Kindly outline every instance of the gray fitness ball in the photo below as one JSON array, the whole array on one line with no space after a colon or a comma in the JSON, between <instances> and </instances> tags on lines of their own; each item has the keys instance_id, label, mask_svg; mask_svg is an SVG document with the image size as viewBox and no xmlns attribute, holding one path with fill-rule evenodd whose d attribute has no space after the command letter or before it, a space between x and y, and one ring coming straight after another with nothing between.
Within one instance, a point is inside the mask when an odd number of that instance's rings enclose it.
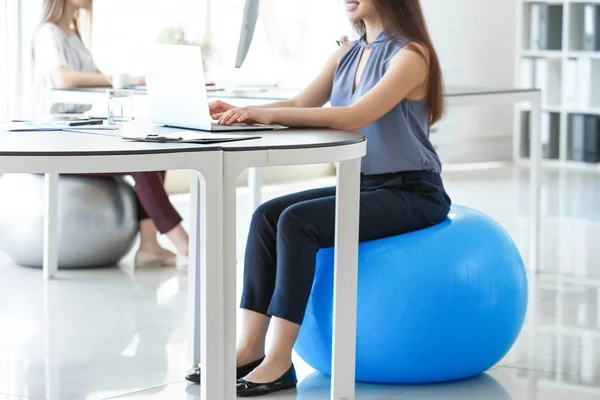
<instances>
[{"instance_id":1,"label":"gray fitness ball","mask_svg":"<svg viewBox=\"0 0 600 400\"><path fill-rule=\"evenodd\" d=\"M114 265L131 249L138 230L136 197L132 187L122 178L100 178L61 176L59 183L58 248L58 263L60 268L82 268ZM0 247L19 265L41 268L43 263L44 197L45 180L43 175L7 174L0 177Z\"/></svg>"}]
</instances>

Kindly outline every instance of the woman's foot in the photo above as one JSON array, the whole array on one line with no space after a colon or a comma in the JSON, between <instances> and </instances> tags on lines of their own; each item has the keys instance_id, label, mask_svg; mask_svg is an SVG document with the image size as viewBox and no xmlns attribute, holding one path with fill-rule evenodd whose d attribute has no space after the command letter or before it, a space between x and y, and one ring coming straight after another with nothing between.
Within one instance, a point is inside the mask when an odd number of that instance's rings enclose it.
<instances>
[{"instance_id":1,"label":"woman's foot","mask_svg":"<svg viewBox=\"0 0 600 400\"><path fill-rule=\"evenodd\" d=\"M261 361L265 359L264 349L259 346L238 346L236 353L236 364L238 367L252 363L257 360L261 360Z\"/></svg>"},{"instance_id":2,"label":"woman's foot","mask_svg":"<svg viewBox=\"0 0 600 400\"><path fill-rule=\"evenodd\" d=\"M140 247L137 252L135 256L135 263L136 267L149 267L153 266L160 267L169 267L176 266L177 259L175 254L159 246L155 247L157 248Z\"/></svg>"},{"instance_id":3,"label":"woman's foot","mask_svg":"<svg viewBox=\"0 0 600 400\"><path fill-rule=\"evenodd\" d=\"M289 368L281 375L277 378L269 381L265 383L257 382L247 379L249 378L238 379L237 384L237 393L238 397L250 397L261 396L284 390L293 389L297 387L297 378L295 369L292 363ZM248 375L252 375L257 369Z\"/></svg>"},{"instance_id":4,"label":"woman's foot","mask_svg":"<svg viewBox=\"0 0 600 400\"><path fill-rule=\"evenodd\" d=\"M157 234L158 232L154 223L151 219L147 218L139 222L140 240L140 246L135 256L135 264L137 267L158 266L176 266L176 255L160 246L157 239Z\"/></svg>"},{"instance_id":5,"label":"woman's foot","mask_svg":"<svg viewBox=\"0 0 600 400\"><path fill-rule=\"evenodd\" d=\"M274 359L267 356L259 366L243 378L246 381L256 383L268 383L273 382L279 379L289 371L292 364L291 359Z\"/></svg>"},{"instance_id":6,"label":"woman's foot","mask_svg":"<svg viewBox=\"0 0 600 400\"><path fill-rule=\"evenodd\" d=\"M247 364L242 365L238 365L236 372L236 379L240 379L247 375L260 364L263 360L263 358L255 361ZM199 384L201 383L201 368L200 366L194 369L186 374L185 379L191 382Z\"/></svg>"},{"instance_id":7,"label":"woman's foot","mask_svg":"<svg viewBox=\"0 0 600 400\"><path fill-rule=\"evenodd\" d=\"M187 233L184 229L180 223L178 225L165 234L176 248L179 255L187 257L189 252L189 237Z\"/></svg>"}]
</instances>

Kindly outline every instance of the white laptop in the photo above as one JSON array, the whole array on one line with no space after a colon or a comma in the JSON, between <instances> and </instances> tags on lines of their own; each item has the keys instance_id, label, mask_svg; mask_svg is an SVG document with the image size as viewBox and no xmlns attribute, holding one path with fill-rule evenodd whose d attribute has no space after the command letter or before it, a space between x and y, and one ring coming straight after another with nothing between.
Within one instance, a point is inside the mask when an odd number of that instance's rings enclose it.
<instances>
[{"instance_id":1,"label":"white laptop","mask_svg":"<svg viewBox=\"0 0 600 400\"><path fill-rule=\"evenodd\" d=\"M218 132L278 129L283 127L279 125L257 125L236 124L228 126L221 125L213 121L209 113L207 91L205 83L201 49L197 46L167 45L156 45L151 50L148 58L146 80L151 116L153 123L167 126Z\"/></svg>"}]
</instances>

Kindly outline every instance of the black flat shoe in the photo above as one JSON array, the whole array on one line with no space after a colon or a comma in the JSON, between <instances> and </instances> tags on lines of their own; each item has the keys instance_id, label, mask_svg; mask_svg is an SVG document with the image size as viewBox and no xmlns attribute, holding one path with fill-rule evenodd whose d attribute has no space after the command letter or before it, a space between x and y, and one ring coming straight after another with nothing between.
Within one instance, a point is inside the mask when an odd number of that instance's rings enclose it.
<instances>
[{"instance_id":1,"label":"black flat shoe","mask_svg":"<svg viewBox=\"0 0 600 400\"><path fill-rule=\"evenodd\" d=\"M264 357L256 361L239 367L237 367L236 379L239 379L247 375L253 371L257 367L261 364L264 359ZM201 367L198 367L189 372L185 377L186 380L200 385L201 379Z\"/></svg>"},{"instance_id":2,"label":"black flat shoe","mask_svg":"<svg viewBox=\"0 0 600 400\"><path fill-rule=\"evenodd\" d=\"M250 397L266 395L272 393L283 390L294 389L297 385L297 378L295 369L293 363L289 370L280 378L270 383L257 383L249 382L243 379L238 379L237 384L237 397Z\"/></svg>"}]
</instances>

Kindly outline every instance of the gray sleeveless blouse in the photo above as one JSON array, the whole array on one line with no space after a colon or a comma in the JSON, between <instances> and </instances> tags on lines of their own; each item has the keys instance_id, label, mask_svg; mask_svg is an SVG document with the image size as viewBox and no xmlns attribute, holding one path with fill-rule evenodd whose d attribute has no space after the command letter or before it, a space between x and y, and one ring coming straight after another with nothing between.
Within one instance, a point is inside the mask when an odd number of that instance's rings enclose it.
<instances>
[{"instance_id":1,"label":"gray sleeveless blouse","mask_svg":"<svg viewBox=\"0 0 600 400\"><path fill-rule=\"evenodd\" d=\"M412 101L404 99L381 118L360 130L367 138L367 154L362 160L362 174L369 175L408 171L428 171L441 173L441 164L438 156L429 139L430 125L426 99L419 101ZM331 97L331 105L335 107L349 106L376 85L386 72L391 59L408 41L390 40L383 31L372 43L367 44L364 37L354 43L340 61L335 72ZM353 89L357 70L364 48L372 49L354 94Z\"/></svg>"}]
</instances>

